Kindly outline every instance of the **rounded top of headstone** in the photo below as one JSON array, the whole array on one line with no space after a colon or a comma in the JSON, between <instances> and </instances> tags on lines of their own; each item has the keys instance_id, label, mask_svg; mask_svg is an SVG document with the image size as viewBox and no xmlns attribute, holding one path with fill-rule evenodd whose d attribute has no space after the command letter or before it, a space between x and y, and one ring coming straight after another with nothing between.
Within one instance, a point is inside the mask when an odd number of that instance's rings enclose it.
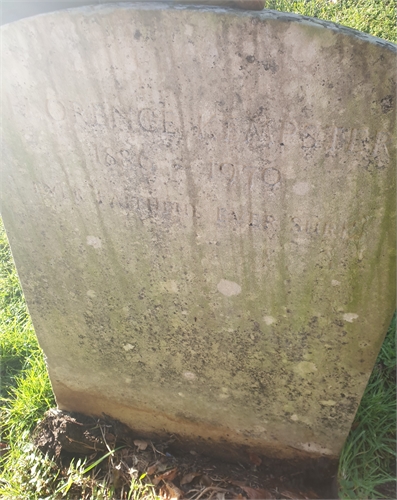
<instances>
[{"instance_id":1,"label":"rounded top of headstone","mask_svg":"<svg viewBox=\"0 0 397 500\"><path fill-rule=\"evenodd\" d=\"M314 27L321 27L358 38L364 41L380 45L397 53L397 45L393 43L357 30L332 22L297 14L271 10L262 8L265 0L147 0L143 2L138 0L127 1L109 0L104 4L99 0L66 0L54 2L7 2L2 5L2 13L1 24L5 25L40 15L63 16L68 12L70 16L73 10L83 15L92 12L109 12L109 10L129 9L148 10L168 9L210 11L231 15L250 16L259 20L277 20L281 22L300 23Z\"/></svg>"}]
</instances>

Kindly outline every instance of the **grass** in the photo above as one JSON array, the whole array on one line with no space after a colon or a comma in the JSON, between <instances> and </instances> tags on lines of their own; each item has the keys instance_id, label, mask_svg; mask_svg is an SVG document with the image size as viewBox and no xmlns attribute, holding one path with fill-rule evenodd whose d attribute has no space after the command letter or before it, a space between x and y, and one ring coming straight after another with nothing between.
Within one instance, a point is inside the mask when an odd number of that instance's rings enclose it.
<instances>
[{"instance_id":1,"label":"grass","mask_svg":"<svg viewBox=\"0 0 397 500\"><path fill-rule=\"evenodd\" d=\"M87 459L72 461L65 470L61 470L55 462L40 452L31 442L32 432L47 411L56 405L48 376L43 353L38 344L13 261L1 218L0 219L0 392L0 446L0 498L12 500L53 500L62 498L89 499L96 500L113 498L113 488L109 480L98 481L94 470L104 459L111 460L112 451L96 461ZM136 500L158 499L152 487L142 476L138 476L136 470L131 470L130 486L125 498Z\"/></svg>"},{"instance_id":2,"label":"grass","mask_svg":"<svg viewBox=\"0 0 397 500\"><path fill-rule=\"evenodd\" d=\"M38 452L30 441L31 432L47 410L55 405L43 355L38 345L9 249L3 226L0 219L0 333L1 373L0 395L1 401L0 498L24 500L74 498L98 500L112 498L112 488L109 481L97 481L92 461L71 462L67 470L61 471L52 460ZM396 322L394 318L378 358L341 457L339 471L340 496L347 499L393 498L391 483L395 485L396 447L396 374L395 338ZM267 8L299 13L332 21L352 27L391 41L397 42L397 31L394 2L385 0L304 1L268 0ZM153 489L142 476L138 477L132 470L128 497L135 500L147 498L153 500L157 498ZM113 457L109 454L104 459L111 461Z\"/></svg>"},{"instance_id":3,"label":"grass","mask_svg":"<svg viewBox=\"0 0 397 500\"><path fill-rule=\"evenodd\" d=\"M387 493L390 489L390 498L395 498L396 438L396 317L394 317L382 347L356 416L353 429L350 433L341 456L339 467L339 480L342 498L381 498L379 492L384 492L387 498ZM380 486L390 483L388 489Z\"/></svg>"},{"instance_id":4,"label":"grass","mask_svg":"<svg viewBox=\"0 0 397 500\"><path fill-rule=\"evenodd\" d=\"M315 0L311 1L303 0L266 0L266 8L288 12L293 12L308 16L327 20L350 27L393 42L397 42L396 7L395 0L339 0L335 1L329 0Z\"/></svg>"}]
</instances>

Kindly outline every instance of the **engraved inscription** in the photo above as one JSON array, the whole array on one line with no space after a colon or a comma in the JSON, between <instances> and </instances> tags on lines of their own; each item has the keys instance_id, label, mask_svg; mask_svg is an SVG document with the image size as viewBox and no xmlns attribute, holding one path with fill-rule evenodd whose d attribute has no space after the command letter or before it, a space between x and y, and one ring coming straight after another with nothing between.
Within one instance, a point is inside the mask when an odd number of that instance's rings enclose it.
<instances>
[{"instance_id":1,"label":"engraved inscription","mask_svg":"<svg viewBox=\"0 0 397 500\"><path fill-rule=\"evenodd\" d=\"M156 166L148 153L147 153L145 148L142 148L138 154L136 154L130 145L126 145L124 149L114 150L110 148L106 148L104 152L99 153L99 157L104 158L104 164L109 167L120 166L133 169L135 167L139 167L143 170L145 174L150 173L152 174L156 172Z\"/></svg>"},{"instance_id":2,"label":"engraved inscription","mask_svg":"<svg viewBox=\"0 0 397 500\"><path fill-rule=\"evenodd\" d=\"M246 227L254 229L258 229L266 231L269 235L271 239L280 228L280 222L272 215L264 213L253 212L242 209L233 209L222 207L217 207L216 216L216 221L218 226L231 227L239 227L241 228Z\"/></svg>"},{"instance_id":3,"label":"engraved inscription","mask_svg":"<svg viewBox=\"0 0 397 500\"><path fill-rule=\"evenodd\" d=\"M292 121L285 120L282 124L281 129L281 135L280 139L281 141L280 145L283 146L291 142L292 137L297 133L298 127L296 123Z\"/></svg>"},{"instance_id":4,"label":"engraved inscription","mask_svg":"<svg viewBox=\"0 0 397 500\"><path fill-rule=\"evenodd\" d=\"M177 127L175 123L175 119L174 115L171 111L163 109L158 109L144 108L138 112L138 121L140 126L144 131L153 132L158 132L171 134L175 134L177 131Z\"/></svg>"},{"instance_id":5,"label":"engraved inscription","mask_svg":"<svg viewBox=\"0 0 397 500\"><path fill-rule=\"evenodd\" d=\"M264 182L270 186L273 186L279 183L281 179L281 175L278 169L274 168L268 168L264 170L263 174L263 178Z\"/></svg>"},{"instance_id":6,"label":"engraved inscription","mask_svg":"<svg viewBox=\"0 0 397 500\"><path fill-rule=\"evenodd\" d=\"M357 132L358 132L356 128L352 128L351 131L350 135L350 139L349 144L347 149L349 152L353 152L354 147L357 137Z\"/></svg>"},{"instance_id":7,"label":"engraved inscription","mask_svg":"<svg viewBox=\"0 0 397 500\"><path fill-rule=\"evenodd\" d=\"M109 151L108 153L107 151L105 159L105 163L109 166L115 165L116 164L116 160L115 160L114 156L111 155Z\"/></svg>"},{"instance_id":8,"label":"engraved inscription","mask_svg":"<svg viewBox=\"0 0 397 500\"><path fill-rule=\"evenodd\" d=\"M302 143L302 147L305 148L314 148L316 145L316 139L315 139L318 134L318 131L316 126L312 125L304 124L300 132L300 136Z\"/></svg>"},{"instance_id":9,"label":"engraved inscription","mask_svg":"<svg viewBox=\"0 0 397 500\"><path fill-rule=\"evenodd\" d=\"M368 162L381 169L390 164L392 141L390 136L386 131L369 129L368 127L351 127L336 123L306 122L287 115L282 118L267 116L266 111L260 106L256 112L249 113L245 110L236 111L230 117L230 111L222 110L215 102L213 107L209 106L192 118L184 117L189 125L187 132L189 142L195 138L221 142L244 144L247 151L256 151L262 158L264 154L279 154L292 148L299 150L306 158L316 152L330 158L340 155L360 155L360 164L365 168ZM140 136L147 141L156 136L162 137L159 144L167 145L171 143L176 144L181 135L178 113L172 108L166 108L163 102L154 103L141 109L128 108L123 110L115 106L93 103L84 107L77 102L69 102L76 124L84 128L91 127L96 131L110 128L122 131L129 131ZM48 114L55 120L63 120L67 112L63 105L54 99L47 102ZM233 177L229 182L237 182L237 170ZM253 178L248 183L252 187Z\"/></svg>"},{"instance_id":10,"label":"engraved inscription","mask_svg":"<svg viewBox=\"0 0 397 500\"><path fill-rule=\"evenodd\" d=\"M361 165L368 171L373 167L380 170L386 167L390 162L390 157L389 148L391 144L391 139L388 133L379 131L374 133L368 128L347 128L337 126L330 128L331 139L325 155L336 156L343 153L348 154L352 153L361 155Z\"/></svg>"},{"instance_id":11,"label":"engraved inscription","mask_svg":"<svg viewBox=\"0 0 397 500\"><path fill-rule=\"evenodd\" d=\"M277 125L274 119L266 117L262 115L262 109L260 109L259 115L252 117L248 119L248 129L246 135L246 141L256 147L262 146L268 148L275 144L276 141Z\"/></svg>"},{"instance_id":12,"label":"engraved inscription","mask_svg":"<svg viewBox=\"0 0 397 500\"><path fill-rule=\"evenodd\" d=\"M139 155L138 159L139 165L142 169L148 172L155 173L156 169L156 167L154 163L149 157L144 150L142 150Z\"/></svg>"},{"instance_id":13,"label":"engraved inscription","mask_svg":"<svg viewBox=\"0 0 397 500\"><path fill-rule=\"evenodd\" d=\"M63 182L49 182L34 182L33 186L35 193L41 197L45 206L53 208L59 207L63 204L69 204L71 200L74 203L79 204L84 201L82 190L76 187L72 187L68 188Z\"/></svg>"},{"instance_id":14,"label":"engraved inscription","mask_svg":"<svg viewBox=\"0 0 397 500\"><path fill-rule=\"evenodd\" d=\"M162 121L161 116L159 112L148 108L143 108L139 113L138 117L139 123L143 130L153 132L161 130Z\"/></svg>"},{"instance_id":15,"label":"engraved inscription","mask_svg":"<svg viewBox=\"0 0 397 500\"><path fill-rule=\"evenodd\" d=\"M124 149L114 150L110 148L106 148L104 155L104 162L108 167L112 167L116 165L121 165L125 167L132 167L135 162L135 155L133 151L129 146L128 150L126 146Z\"/></svg>"},{"instance_id":16,"label":"engraved inscription","mask_svg":"<svg viewBox=\"0 0 397 500\"><path fill-rule=\"evenodd\" d=\"M253 167L247 166L243 168L243 174L245 174L247 181L248 185L248 189L251 190L253 186L253 178L256 171L257 170Z\"/></svg>"},{"instance_id":17,"label":"engraved inscription","mask_svg":"<svg viewBox=\"0 0 397 500\"><path fill-rule=\"evenodd\" d=\"M372 152L372 156L373 156L377 163L379 168L384 168L389 163L390 159L389 151L387 144L389 139L388 134L382 132L378 132L376 138L375 146Z\"/></svg>"},{"instance_id":18,"label":"engraved inscription","mask_svg":"<svg viewBox=\"0 0 397 500\"><path fill-rule=\"evenodd\" d=\"M357 240L360 239L363 234L367 221L363 220L360 222L336 224L330 221L321 221L316 218L314 219L302 219L304 218L293 216L295 217L290 217L291 224L290 226L293 233L299 233L316 236L325 237Z\"/></svg>"},{"instance_id":19,"label":"engraved inscription","mask_svg":"<svg viewBox=\"0 0 397 500\"><path fill-rule=\"evenodd\" d=\"M177 223L185 219L191 219L193 216L193 209L188 203L182 203L170 200L163 200L156 197L130 196L127 196L124 200L117 198L118 199L113 198L109 205L113 208L116 206L122 209L127 214L134 213L142 222L149 219L154 222L158 221L162 223L167 222Z\"/></svg>"},{"instance_id":20,"label":"engraved inscription","mask_svg":"<svg viewBox=\"0 0 397 500\"><path fill-rule=\"evenodd\" d=\"M346 240L351 240L358 241L363 236L367 221L363 220L360 222L336 224L328 220L320 220L316 217L308 218L304 218L296 216L288 216L286 221L289 221L289 226L292 236L306 235L307 236L325 238L333 238L337 237ZM266 213L252 212L248 210L235 208L217 207L216 212L216 222L218 226L233 228L248 228L254 230L261 230L267 233L271 240L279 231L281 227L285 222L277 219L274 215Z\"/></svg>"},{"instance_id":21,"label":"engraved inscription","mask_svg":"<svg viewBox=\"0 0 397 500\"><path fill-rule=\"evenodd\" d=\"M369 128L362 129L338 127L335 126L330 129L331 139L330 144L327 150L327 154L334 156L341 151L350 152L355 152L361 145L361 149L365 148L365 146L369 141Z\"/></svg>"},{"instance_id":22,"label":"engraved inscription","mask_svg":"<svg viewBox=\"0 0 397 500\"><path fill-rule=\"evenodd\" d=\"M228 184L233 184L234 180L235 182L235 177L236 169L234 165L229 163L224 163L219 166L220 173L221 171L223 175L227 181Z\"/></svg>"},{"instance_id":23,"label":"engraved inscription","mask_svg":"<svg viewBox=\"0 0 397 500\"><path fill-rule=\"evenodd\" d=\"M219 171L222 178L226 181L226 185L230 186L234 185L237 181L243 182L248 188L250 190L259 183L267 187L272 187L280 183L281 179L281 174L279 170L273 167L266 168L246 165L246 166L235 165L231 163L223 163L219 165ZM212 172L212 167L210 170L210 179L213 179Z\"/></svg>"}]
</instances>

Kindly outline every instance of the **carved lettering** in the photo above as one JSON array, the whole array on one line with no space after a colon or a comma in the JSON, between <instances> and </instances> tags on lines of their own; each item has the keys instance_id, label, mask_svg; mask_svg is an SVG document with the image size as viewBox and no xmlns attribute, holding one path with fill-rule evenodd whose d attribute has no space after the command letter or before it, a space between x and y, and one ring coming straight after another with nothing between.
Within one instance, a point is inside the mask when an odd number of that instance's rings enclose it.
<instances>
[{"instance_id":1,"label":"carved lettering","mask_svg":"<svg viewBox=\"0 0 397 500\"><path fill-rule=\"evenodd\" d=\"M248 183L248 189L250 190L252 189L254 173L258 170L252 167L245 167L243 168L243 172L244 174L245 172Z\"/></svg>"},{"instance_id":2,"label":"carved lettering","mask_svg":"<svg viewBox=\"0 0 397 500\"><path fill-rule=\"evenodd\" d=\"M353 152L357 136L357 129L353 128L352 130L351 128L350 138L349 142L348 149L349 152Z\"/></svg>"},{"instance_id":3,"label":"carved lettering","mask_svg":"<svg viewBox=\"0 0 397 500\"><path fill-rule=\"evenodd\" d=\"M163 132L165 133L172 134L176 134L178 131L178 127L175 121L175 119L174 114L170 111L164 111L163 114Z\"/></svg>"},{"instance_id":4,"label":"carved lettering","mask_svg":"<svg viewBox=\"0 0 397 500\"><path fill-rule=\"evenodd\" d=\"M130 149L122 149L118 151L115 151L108 147L105 151L105 164L110 167L112 167L117 164L122 165L125 167L132 167L135 157L134 152Z\"/></svg>"},{"instance_id":5,"label":"carved lettering","mask_svg":"<svg viewBox=\"0 0 397 500\"><path fill-rule=\"evenodd\" d=\"M58 205L69 204L71 198L73 201L73 203L80 204L84 199L82 195L82 191L78 188L73 187L67 188L64 183L60 182L52 183L48 183L34 182L33 186L35 193L42 197L45 205L53 208Z\"/></svg>"},{"instance_id":6,"label":"carved lettering","mask_svg":"<svg viewBox=\"0 0 397 500\"><path fill-rule=\"evenodd\" d=\"M149 157L145 152L143 149L140 153L138 158L138 162L140 166L143 170L147 172L154 173L156 172L156 167L152 160Z\"/></svg>"},{"instance_id":7,"label":"carved lettering","mask_svg":"<svg viewBox=\"0 0 397 500\"><path fill-rule=\"evenodd\" d=\"M214 169L214 162L213 162L209 165L208 170L208 180L212 180L213 179Z\"/></svg>"},{"instance_id":8,"label":"carved lettering","mask_svg":"<svg viewBox=\"0 0 397 500\"><path fill-rule=\"evenodd\" d=\"M211 139L215 139L217 135L217 132L220 126L220 120L215 115L212 110L207 110L209 111L205 111L199 115L198 123L198 127L199 133L202 138Z\"/></svg>"},{"instance_id":9,"label":"carved lettering","mask_svg":"<svg viewBox=\"0 0 397 500\"><path fill-rule=\"evenodd\" d=\"M263 175L263 180L266 184L270 186L274 186L279 183L281 179L281 175L278 169L272 167L264 170Z\"/></svg>"},{"instance_id":10,"label":"carved lettering","mask_svg":"<svg viewBox=\"0 0 397 500\"><path fill-rule=\"evenodd\" d=\"M335 155L338 149L340 149L341 137L344 129L339 127L334 126L336 127L333 127L331 144L327 152L328 153L332 155Z\"/></svg>"},{"instance_id":11,"label":"carved lettering","mask_svg":"<svg viewBox=\"0 0 397 500\"><path fill-rule=\"evenodd\" d=\"M307 220L305 230L307 234L316 234L316 235L320 234L319 223L316 219L314 222L313 220Z\"/></svg>"},{"instance_id":12,"label":"carved lettering","mask_svg":"<svg viewBox=\"0 0 397 500\"><path fill-rule=\"evenodd\" d=\"M275 219L273 215L266 215L265 218L264 226L263 226L265 230L268 229L277 230L278 228L278 223L276 219Z\"/></svg>"},{"instance_id":13,"label":"carved lettering","mask_svg":"<svg viewBox=\"0 0 397 500\"><path fill-rule=\"evenodd\" d=\"M227 222L227 218L226 213L227 213L226 209L222 207L218 207L217 210L217 223L219 224L223 224Z\"/></svg>"},{"instance_id":14,"label":"carved lettering","mask_svg":"<svg viewBox=\"0 0 397 500\"><path fill-rule=\"evenodd\" d=\"M256 125L254 122L255 121L250 121L249 127L246 136L246 140L247 142L251 142L256 139L256 140L260 140L260 136Z\"/></svg>"},{"instance_id":15,"label":"carved lettering","mask_svg":"<svg viewBox=\"0 0 397 500\"><path fill-rule=\"evenodd\" d=\"M304 125L302 130L301 132L301 136L302 144L303 148L312 148L316 146L316 140L315 138L317 133L317 129L318 128L313 125Z\"/></svg>"},{"instance_id":16,"label":"carved lettering","mask_svg":"<svg viewBox=\"0 0 397 500\"><path fill-rule=\"evenodd\" d=\"M137 158L135 153L133 149L132 148L130 149L123 149L119 151L119 154L120 160L123 166L126 170L131 170L135 167L137 162Z\"/></svg>"},{"instance_id":17,"label":"carved lettering","mask_svg":"<svg viewBox=\"0 0 397 500\"><path fill-rule=\"evenodd\" d=\"M260 226L260 215L257 213L251 213L250 216L249 226L252 227L259 228Z\"/></svg>"},{"instance_id":18,"label":"carved lettering","mask_svg":"<svg viewBox=\"0 0 397 500\"><path fill-rule=\"evenodd\" d=\"M302 231L302 227L300 219L296 217L291 217L292 225L292 229L298 232L300 232Z\"/></svg>"},{"instance_id":19,"label":"carved lettering","mask_svg":"<svg viewBox=\"0 0 397 500\"><path fill-rule=\"evenodd\" d=\"M159 209L159 202L157 198L149 198L148 201L148 208L150 213L157 213Z\"/></svg>"},{"instance_id":20,"label":"carved lettering","mask_svg":"<svg viewBox=\"0 0 397 500\"><path fill-rule=\"evenodd\" d=\"M275 143L274 138L275 131L277 127L275 120L267 118L263 113L263 109L261 107L255 116L248 118L248 127L245 139L247 143L251 144L255 148L260 146L268 148Z\"/></svg>"},{"instance_id":21,"label":"carved lettering","mask_svg":"<svg viewBox=\"0 0 397 500\"><path fill-rule=\"evenodd\" d=\"M332 237L336 236L337 232L337 228L336 225L329 222L325 222L324 225L323 231L323 235L327 237Z\"/></svg>"},{"instance_id":22,"label":"carved lettering","mask_svg":"<svg viewBox=\"0 0 397 500\"><path fill-rule=\"evenodd\" d=\"M193 209L187 204L182 204L178 202L170 200L161 200L156 197L131 196L127 193L124 201L119 199L115 202L114 198L110 203L110 207L114 208L115 204L125 211L126 215L131 211L142 221L150 219L154 222L170 222L174 223L193 216Z\"/></svg>"},{"instance_id":23,"label":"carved lettering","mask_svg":"<svg viewBox=\"0 0 397 500\"><path fill-rule=\"evenodd\" d=\"M207 139L214 139L245 144L246 149L264 157L263 149L266 149L266 156L274 163L276 154L280 155L292 149L306 156L315 152L326 157L340 157L344 155L357 157L357 162L339 162L339 166L359 164L368 171L385 168L390 163L392 146L390 135L385 131L345 126L337 123L329 125L320 122L300 123L288 115L278 119L266 116L266 111L261 107L252 115L242 111L239 116L235 110L232 117L226 110L221 110L216 105L205 110L191 123L187 133ZM163 101L142 109L110 107L102 103L91 103L84 107L76 102L69 102L70 112L64 104L55 99L50 99L46 102L48 114L56 121L64 120L67 115L74 116L75 122L82 130L92 126L97 134L109 127L122 131L131 131L148 139L152 133L158 145L170 147L180 131L178 114L172 109L166 109ZM266 186L274 186L282 179L273 171L274 180L270 176L270 170L266 170L264 174L257 175L251 168L259 168L253 164L238 167L233 160L229 163L225 162L220 170L229 185L237 184L241 173L250 190L254 188L261 175ZM211 165L208 176L210 180L216 174ZM147 165L147 161L137 159L140 166ZM111 155L116 162L120 161L119 157ZM132 164L134 160L132 156L127 160Z\"/></svg>"},{"instance_id":24,"label":"carved lettering","mask_svg":"<svg viewBox=\"0 0 397 500\"><path fill-rule=\"evenodd\" d=\"M383 162L388 162L389 160L389 153L387 145L388 138L388 134L382 132L378 132L376 136L376 140L374 148L372 152L372 156L376 158L377 158Z\"/></svg>"},{"instance_id":25,"label":"carved lettering","mask_svg":"<svg viewBox=\"0 0 397 500\"><path fill-rule=\"evenodd\" d=\"M178 202L168 201L164 201L163 204L163 214L169 218L172 215L179 215L180 213L180 207Z\"/></svg>"},{"instance_id":26,"label":"carved lettering","mask_svg":"<svg viewBox=\"0 0 397 500\"><path fill-rule=\"evenodd\" d=\"M262 181L267 186L273 187L281 181L281 174L279 170L273 167L270 167L263 170L261 167L249 166L239 166L229 163L222 163L218 168L221 175L227 181L227 185L232 185L240 181L247 185L249 190L252 190L255 185L258 181ZM213 176L213 169L210 165L208 178L211 180Z\"/></svg>"},{"instance_id":27,"label":"carved lettering","mask_svg":"<svg viewBox=\"0 0 397 500\"><path fill-rule=\"evenodd\" d=\"M245 226L254 229L262 229L272 235L279 230L279 224L273 215L263 214L236 209L230 209L223 207L217 207L217 225L243 227Z\"/></svg>"},{"instance_id":28,"label":"carved lettering","mask_svg":"<svg viewBox=\"0 0 397 500\"><path fill-rule=\"evenodd\" d=\"M122 130L129 130L132 128L131 125L131 121L127 115L125 114L129 112L129 110L118 110L120 109L114 107L113 110L113 116L114 128Z\"/></svg>"},{"instance_id":29,"label":"carved lettering","mask_svg":"<svg viewBox=\"0 0 397 500\"><path fill-rule=\"evenodd\" d=\"M178 132L178 128L174 115L171 110L158 109L146 108L142 108L138 113L138 122L141 128L142 129L147 132L160 133L165 133L173 135Z\"/></svg>"},{"instance_id":30,"label":"carved lettering","mask_svg":"<svg viewBox=\"0 0 397 500\"><path fill-rule=\"evenodd\" d=\"M334 126L331 130L331 140L328 148L326 152L329 156L334 156L341 153L360 153L367 156L368 160L375 162L380 166L389 162L389 153L387 145L388 137L387 133L379 132L373 136L368 128L361 128L363 129L338 127Z\"/></svg>"},{"instance_id":31,"label":"carved lettering","mask_svg":"<svg viewBox=\"0 0 397 500\"><path fill-rule=\"evenodd\" d=\"M114 154L110 149L108 149L106 154L105 161L108 166L112 166L116 164L116 160L115 160L114 156L111 155Z\"/></svg>"},{"instance_id":32,"label":"carved lettering","mask_svg":"<svg viewBox=\"0 0 397 500\"><path fill-rule=\"evenodd\" d=\"M290 216L291 226L291 231L295 233L301 233L313 236L319 236L329 238L333 238L337 236L343 239L359 239L362 235L365 222L359 223L354 222L354 223L350 225L345 222L338 227L338 225L329 221L320 221L317 219L310 219L302 220L300 217Z\"/></svg>"},{"instance_id":33,"label":"carved lettering","mask_svg":"<svg viewBox=\"0 0 397 500\"><path fill-rule=\"evenodd\" d=\"M281 144L282 145L288 144L291 140L292 136L296 134L298 128L296 123L291 121L286 121L282 123Z\"/></svg>"},{"instance_id":34,"label":"carved lettering","mask_svg":"<svg viewBox=\"0 0 397 500\"><path fill-rule=\"evenodd\" d=\"M236 170L234 165L229 163L224 163L219 166L220 173L221 171L227 180L228 184L233 184L235 180L235 174Z\"/></svg>"},{"instance_id":35,"label":"carved lettering","mask_svg":"<svg viewBox=\"0 0 397 500\"><path fill-rule=\"evenodd\" d=\"M225 111L221 112L215 107L203 111L198 116L196 123L192 123L190 130L193 135L199 134L202 138L222 140L228 142L236 141L245 142L250 150L260 148L273 149L280 152L289 147L300 148L303 152L314 149L323 151L326 156L361 153L368 156L368 160L381 169L390 162L390 136L385 131L368 130L368 128L352 128L335 124L329 125L321 123L300 123L287 115L282 119L275 119L265 115L265 110L261 107L252 115L245 114L229 116ZM168 141L179 132L178 117L172 109L165 109L162 102L152 107L146 107L139 110L130 109L108 108L102 103L91 103L84 109L79 103L70 102L76 123L83 127L96 125L101 127L110 126L120 130L132 130L136 133L168 134ZM51 98L47 103L47 111L53 119L59 121L65 118L67 110L62 103ZM253 187L253 179L249 174L249 187ZM229 182L236 181L237 170L232 178Z\"/></svg>"},{"instance_id":36,"label":"carved lettering","mask_svg":"<svg viewBox=\"0 0 397 500\"><path fill-rule=\"evenodd\" d=\"M150 132L154 132L160 130L163 121L161 115L157 110L155 111L149 108L144 108L139 111L138 117L139 123L143 130Z\"/></svg>"}]
</instances>

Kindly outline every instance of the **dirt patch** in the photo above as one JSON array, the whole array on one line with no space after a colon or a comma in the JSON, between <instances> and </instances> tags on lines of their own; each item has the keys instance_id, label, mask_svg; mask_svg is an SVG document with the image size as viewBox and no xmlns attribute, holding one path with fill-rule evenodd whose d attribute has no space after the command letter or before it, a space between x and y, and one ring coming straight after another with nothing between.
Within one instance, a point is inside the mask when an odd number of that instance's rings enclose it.
<instances>
[{"instance_id":1,"label":"dirt patch","mask_svg":"<svg viewBox=\"0 0 397 500\"><path fill-rule=\"evenodd\" d=\"M337 463L324 459L311 459L307 461L294 461L272 460L252 454L246 461L244 453L240 463L227 463L197 452L191 445L187 446L178 436L171 436L166 440L155 442L137 434L123 424L110 418L97 419L74 413L70 413L57 410L50 410L34 432L34 444L44 453L48 454L56 460L61 469L67 467L72 457L89 456L92 462L112 450L119 449L113 453L110 460L105 459L98 465L97 477L102 480L106 477L111 481L115 491L115 498L122 498L131 481L131 470L136 471L138 477L146 473L146 477L163 498L189 499L193 500L208 499L300 499L337 498L335 474L337 469Z\"/></svg>"},{"instance_id":2,"label":"dirt patch","mask_svg":"<svg viewBox=\"0 0 397 500\"><path fill-rule=\"evenodd\" d=\"M395 481L391 481L389 482L384 484L377 487L377 490L384 498L388 498L392 499L397 498L397 486ZM393 474L396 472L392 469L391 474Z\"/></svg>"}]
</instances>

